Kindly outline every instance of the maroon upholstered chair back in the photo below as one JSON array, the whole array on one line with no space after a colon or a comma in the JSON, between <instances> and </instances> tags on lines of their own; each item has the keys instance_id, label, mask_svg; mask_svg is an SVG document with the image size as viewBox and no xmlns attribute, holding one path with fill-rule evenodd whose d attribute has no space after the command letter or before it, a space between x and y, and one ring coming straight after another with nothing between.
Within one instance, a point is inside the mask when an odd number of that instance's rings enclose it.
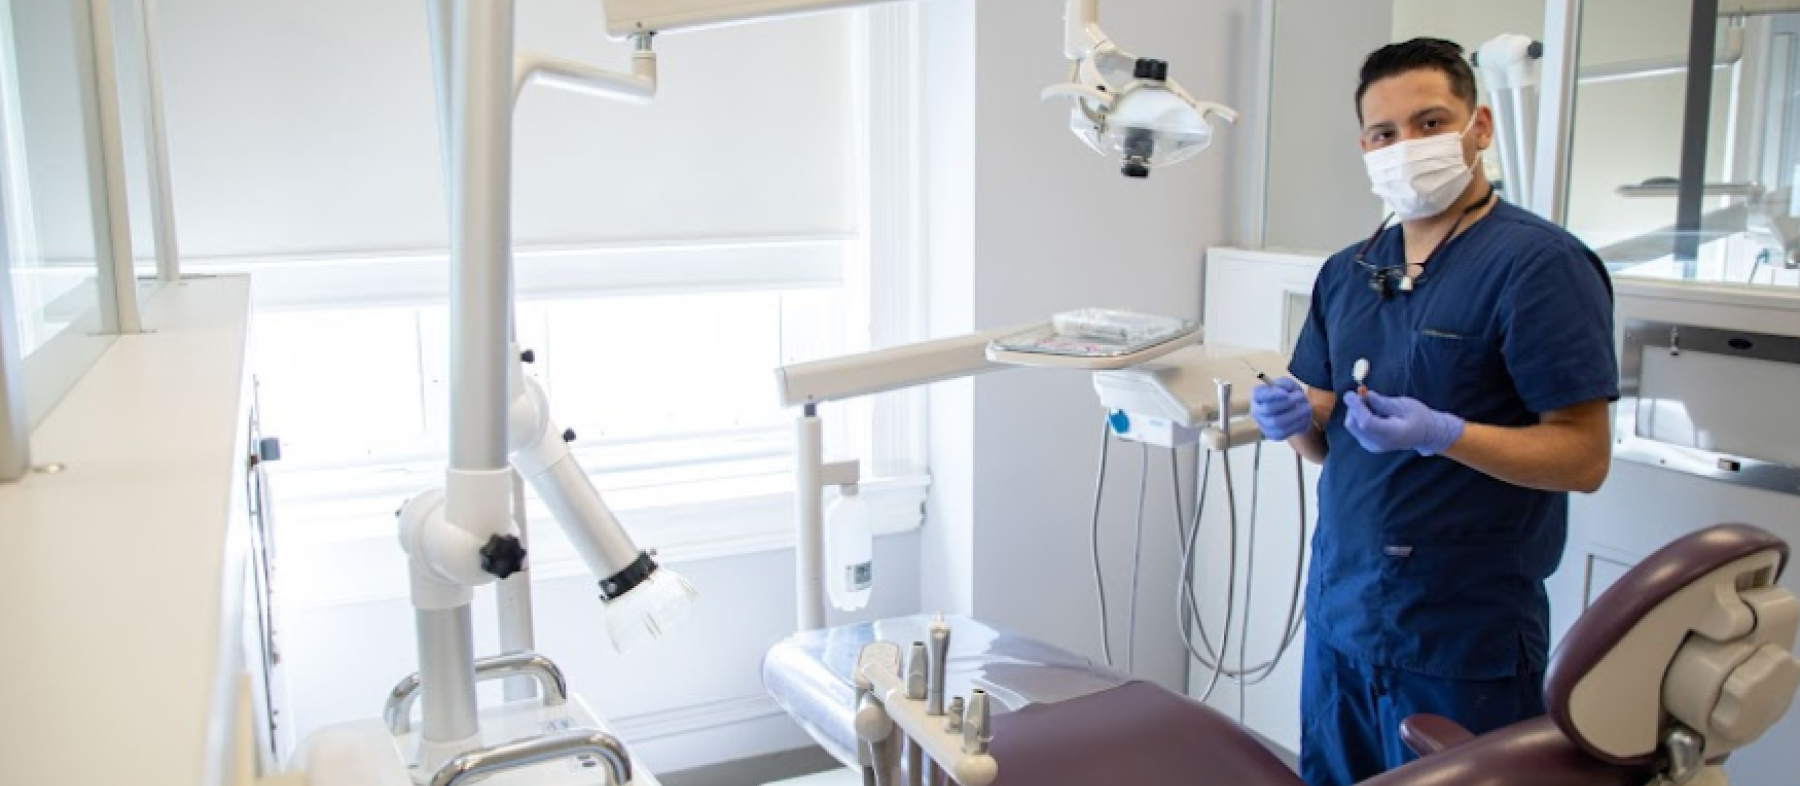
<instances>
[{"instance_id":1,"label":"maroon upholstered chair back","mask_svg":"<svg viewBox=\"0 0 1800 786\"><path fill-rule=\"evenodd\" d=\"M1800 679L1800 661L1792 656L1796 629L1800 624L1800 601L1775 584L1790 555L1787 543L1765 531L1745 524L1715 526L1675 540L1633 567L1586 610L1554 653L1546 680L1545 701L1558 728L1590 755L1613 764L1646 764L1655 759L1675 723L1702 736L1707 759L1752 742L1784 714Z\"/></svg>"}]
</instances>

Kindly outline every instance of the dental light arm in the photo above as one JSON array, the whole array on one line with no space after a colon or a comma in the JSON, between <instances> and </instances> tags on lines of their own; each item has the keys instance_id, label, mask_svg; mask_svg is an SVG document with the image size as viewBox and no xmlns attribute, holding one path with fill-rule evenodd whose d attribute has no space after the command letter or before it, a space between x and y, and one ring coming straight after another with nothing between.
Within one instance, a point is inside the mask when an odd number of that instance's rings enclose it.
<instances>
[{"instance_id":1,"label":"dental light arm","mask_svg":"<svg viewBox=\"0 0 1800 786\"><path fill-rule=\"evenodd\" d=\"M605 603L608 633L615 648L622 652L648 639L659 637L686 617L698 594L691 584L673 571L659 567L650 553L639 550L602 498L568 446L575 434L561 429L549 413L549 402L542 388L515 368L511 388L514 392L510 413L511 465L533 486L599 583L600 596Z\"/></svg>"},{"instance_id":2,"label":"dental light arm","mask_svg":"<svg viewBox=\"0 0 1800 786\"><path fill-rule=\"evenodd\" d=\"M1239 114L1224 105L1197 100L1170 78L1166 61L1141 59L1120 49L1098 23L1098 0L1066 0L1064 54L1072 64L1070 81L1044 89L1043 99L1071 99L1071 129L1096 152L1120 158L1125 176L1144 179L1151 170L1185 161L1211 145L1213 117L1235 123ZM640 59L647 52L651 35L882 3L889 0L607 0L608 34L616 38L631 38L638 43ZM576 82L601 85L603 92L622 82L629 97L641 97L645 78L642 72L618 80L589 72ZM654 72L647 83L654 89Z\"/></svg>"}]
</instances>

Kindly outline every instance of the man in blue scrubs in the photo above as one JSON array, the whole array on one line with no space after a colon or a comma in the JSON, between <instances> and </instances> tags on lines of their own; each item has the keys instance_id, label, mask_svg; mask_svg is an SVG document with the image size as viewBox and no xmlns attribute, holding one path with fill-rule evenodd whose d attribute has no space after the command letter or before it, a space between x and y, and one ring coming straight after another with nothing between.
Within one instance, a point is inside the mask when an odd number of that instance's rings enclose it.
<instances>
[{"instance_id":1,"label":"man in blue scrubs","mask_svg":"<svg viewBox=\"0 0 1800 786\"><path fill-rule=\"evenodd\" d=\"M1341 786L1363 780L1411 760L1398 735L1400 721L1418 712L1445 715L1478 734L1544 713L1540 686L1547 661L1548 605L1543 580L1558 566L1566 534L1568 492L1594 492L1611 464L1608 402L1618 396L1610 282L1600 259L1567 232L1497 197L1480 164L1493 136L1492 115L1477 103L1474 77L1458 46L1445 40L1420 39L1379 49L1364 64L1356 101L1371 183L1396 214L1373 235L1329 259L1317 278L1309 314L1287 378L1253 391L1253 413L1268 438L1288 440L1307 459L1324 465L1307 600L1307 633L1302 694L1302 775L1311 786Z\"/></svg>"}]
</instances>

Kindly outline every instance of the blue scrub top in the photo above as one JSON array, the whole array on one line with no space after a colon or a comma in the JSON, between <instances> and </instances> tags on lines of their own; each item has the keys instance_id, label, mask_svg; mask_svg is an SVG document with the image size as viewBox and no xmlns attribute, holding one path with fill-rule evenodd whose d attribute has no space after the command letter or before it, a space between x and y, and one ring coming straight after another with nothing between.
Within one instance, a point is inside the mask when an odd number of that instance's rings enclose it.
<instances>
[{"instance_id":1,"label":"blue scrub top","mask_svg":"<svg viewBox=\"0 0 1800 786\"><path fill-rule=\"evenodd\" d=\"M1543 582L1558 565L1566 536L1567 495L1516 487L1444 457L1424 457L1410 451L1371 455L1347 432L1341 404L1325 427L1329 450L1320 485L1320 511L1307 592L1308 634L1371 664L1453 679L1490 679L1542 672L1548 658L1548 604ZM1562 229L1508 203L1501 202L1431 259L1417 290L1384 299L1369 287L1370 273L1353 260L1360 243L1332 257L1321 270L1289 371L1307 386L1344 393L1354 389L1353 364L1369 359L1368 388L1387 395L1411 397L1477 424L1524 427L1538 422L1540 413L1618 396L1611 283L1599 257ZM1396 267L1405 262L1401 227L1387 229L1365 257L1372 265Z\"/></svg>"}]
</instances>

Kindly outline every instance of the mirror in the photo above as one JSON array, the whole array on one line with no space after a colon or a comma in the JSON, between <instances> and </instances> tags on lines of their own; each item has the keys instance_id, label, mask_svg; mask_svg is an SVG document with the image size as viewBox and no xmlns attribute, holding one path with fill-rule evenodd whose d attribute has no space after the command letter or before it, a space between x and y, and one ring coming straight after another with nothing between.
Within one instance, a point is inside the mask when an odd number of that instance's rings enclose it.
<instances>
[{"instance_id":1,"label":"mirror","mask_svg":"<svg viewBox=\"0 0 1800 786\"><path fill-rule=\"evenodd\" d=\"M1800 75L1800 2L1787 12L1701 18L1708 30L1696 30L1694 0L1585 0L1570 170L1568 226L1600 253L1617 275L1712 283L1800 288L1800 194L1794 189L1800 160L1800 102L1794 101ZM1709 101L1689 108L1689 61L1696 32L1714 41ZM1684 178L1684 167L1704 171L1704 178ZM1770 9L1784 3L1760 3Z\"/></svg>"}]
</instances>

